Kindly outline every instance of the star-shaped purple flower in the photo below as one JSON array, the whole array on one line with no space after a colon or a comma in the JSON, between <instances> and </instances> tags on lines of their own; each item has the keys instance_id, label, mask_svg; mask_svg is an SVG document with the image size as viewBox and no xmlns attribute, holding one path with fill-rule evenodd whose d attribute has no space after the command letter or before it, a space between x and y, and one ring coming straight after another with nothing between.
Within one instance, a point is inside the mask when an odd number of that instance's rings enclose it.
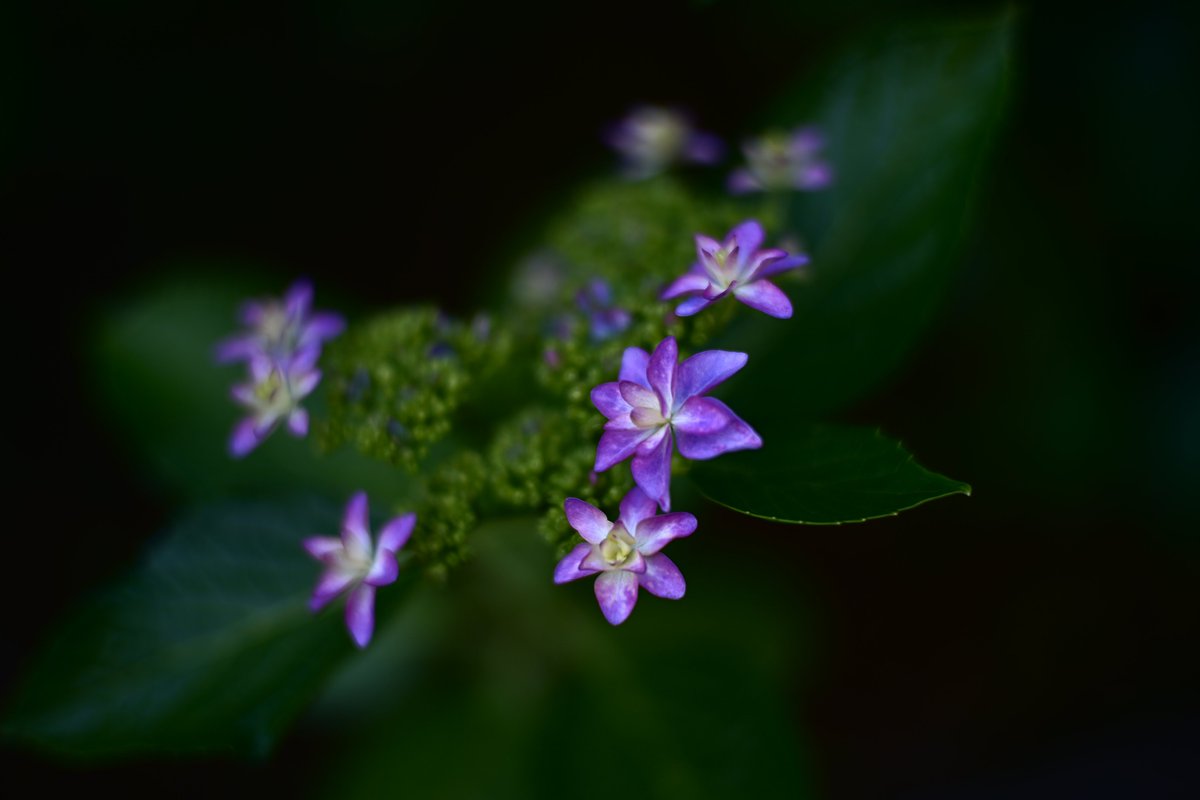
<instances>
[{"instance_id":1,"label":"star-shaped purple flower","mask_svg":"<svg viewBox=\"0 0 1200 800\"><path fill-rule=\"evenodd\" d=\"M315 348L319 351L323 342L340 334L346 325L344 319L334 312L312 312L313 287L309 281L302 279L295 282L286 292L282 300L274 299L246 302L240 311L240 320L249 330L221 342L217 347L217 360L221 362L249 361L260 354L279 360L299 351Z\"/></svg>"},{"instance_id":2,"label":"star-shaped purple flower","mask_svg":"<svg viewBox=\"0 0 1200 800\"><path fill-rule=\"evenodd\" d=\"M629 617L636 603L639 586L657 596L668 599L679 599L685 594L686 584L677 566L660 551L672 539L689 536L696 529L696 518L688 513L672 513L656 516L656 503L635 486L621 502L619 519L613 524L599 508L576 498L569 498L563 503L569 523L586 542L579 544L557 564L553 582L560 584L599 573L594 585L595 594L605 618L613 625L619 625Z\"/></svg>"},{"instance_id":3,"label":"star-shaped purple flower","mask_svg":"<svg viewBox=\"0 0 1200 800\"><path fill-rule=\"evenodd\" d=\"M312 537L304 540L303 545L307 552L324 565L324 570L314 590L309 607L314 613L349 589L345 612L345 621L351 635L358 647L365 648L371 639L374 628L374 601L377 588L395 582L399 568L395 554L408 542L415 524L416 514L408 513L390 520L380 532L377 545L373 546L369 527L367 494L360 491L353 495L346 508L340 537Z\"/></svg>"},{"instance_id":4,"label":"star-shaped purple flower","mask_svg":"<svg viewBox=\"0 0 1200 800\"><path fill-rule=\"evenodd\" d=\"M597 385L590 394L593 403L608 419L598 445L594 469L599 473L632 456L632 473L637 485L665 511L671 510L669 490L673 439L677 439L679 453L688 459L707 460L727 452L762 447L762 441L758 434L719 400L702 395L740 370L748 360L745 353L715 350L700 352L677 364L678 349L675 337L667 337L658 344L652 355L637 347L628 348L624 353L618 381Z\"/></svg>"},{"instance_id":5,"label":"star-shaped purple flower","mask_svg":"<svg viewBox=\"0 0 1200 800\"><path fill-rule=\"evenodd\" d=\"M793 312L791 302L781 289L766 278L808 263L808 257L803 254L790 255L782 249L760 249L765 237L762 226L755 220L747 220L733 229L722 244L703 234L696 234L698 259L685 274L673 281L659 296L663 301L687 295L674 312L680 316L689 316L730 294L744 304L776 318L789 319Z\"/></svg>"},{"instance_id":6,"label":"star-shaped purple flower","mask_svg":"<svg viewBox=\"0 0 1200 800\"><path fill-rule=\"evenodd\" d=\"M729 176L728 187L733 194L742 194L757 191L796 190L814 190L824 188L833 182L833 169L818 155L824 147L824 139L815 128L803 127L790 132L776 131L745 142L743 148L748 166L736 170Z\"/></svg>"},{"instance_id":7,"label":"star-shaped purple flower","mask_svg":"<svg viewBox=\"0 0 1200 800\"><path fill-rule=\"evenodd\" d=\"M236 458L244 457L257 447L284 421L292 436L303 437L308 433L309 413L299 404L312 392L320 381L321 372L314 367L320 351L315 347L311 347L279 361L262 354L254 355L249 364L251 382L233 386L231 392L233 398L250 411L235 427L229 441L229 453Z\"/></svg>"}]
</instances>

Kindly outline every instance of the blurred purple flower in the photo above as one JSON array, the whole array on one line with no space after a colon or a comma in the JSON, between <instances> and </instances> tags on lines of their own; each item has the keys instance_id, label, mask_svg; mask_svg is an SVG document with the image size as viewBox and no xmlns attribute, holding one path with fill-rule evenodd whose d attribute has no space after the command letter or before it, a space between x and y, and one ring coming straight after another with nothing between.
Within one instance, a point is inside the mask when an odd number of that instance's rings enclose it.
<instances>
[{"instance_id":1,"label":"blurred purple flower","mask_svg":"<svg viewBox=\"0 0 1200 800\"><path fill-rule=\"evenodd\" d=\"M308 412L299 405L313 390L320 381L321 373L314 366L320 351L314 346L281 361L276 361L262 354L255 355L249 362L251 382L235 385L231 391L233 398L251 412L235 426L229 442L230 454L236 458L244 457L265 440L284 421L289 432L296 437L304 437L308 431Z\"/></svg>"},{"instance_id":2,"label":"blurred purple flower","mask_svg":"<svg viewBox=\"0 0 1200 800\"><path fill-rule=\"evenodd\" d=\"M685 162L711 164L719 160L725 147L719 138L711 134L695 131L686 115L676 110L652 106L642 106L632 110L629 115L607 131L605 139L623 158L623 174L632 179L642 179L657 175L676 163Z\"/></svg>"},{"instance_id":3,"label":"blurred purple flower","mask_svg":"<svg viewBox=\"0 0 1200 800\"><path fill-rule=\"evenodd\" d=\"M824 145L824 139L815 128L805 127L789 132L775 131L747 141L742 145L748 166L736 170L729 176L728 189L735 194L792 189L813 190L824 188L833 181L833 171L829 164L818 156Z\"/></svg>"},{"instance_id":4,"label":"blurred purple flower","mask_svg":"<svg viewBox=\"0 0 1200 800\"><path fill-rule=\"evenodd\" d=\"M755 431L720 401L702 395L740 370L748 360L745 353L715 350L700 352L678 364L678 346L673 336L660 341L652 355L635 346L625 350L618 381L597 385L591 392L592 403L608 419L598 445L594 468L599 473L632 456L632 474L637 485L665 511L670 511L669 485L674 435L681 455L688 459L707 460L727 452L762 447L762 440Z\"/></svg>"},{"instance_id":5,"label":"blurred purple flower","mask_svg":"<svg viewBox=\"0 0 1200 800\"><path fill-rule=\"evenodd\" d=\"M613 304L610 287L606 281L595 279L576 295L576 304L589 320L589 332L593 341L603 341L619 334L630 326L632 318L628 311Z\"/></svg>"},{"instance_id":6,"label":"blurred purple flower","mask_svg":"<svg viewBox=\"0 0 1200 800\"><path fill-rule=\"evenodd\" d=\"M396 554L410 538L417 516L411 512L390 520L380 532L377 545L373 546L369 526L367 494L361 491L353 495L346 508L339 537L312 537L304 540L303 547L325 566L310 600L310 610L317 612L342 593L349 590L344 620L357 647L365 648L372 637L374 626L374 604L376 588L395 582L399 570Z\"/></svg>"},{"instance_id":7,"label":"blurred purple flower","mask_svg":"<svg viewBox=\"0 0 1200 800\"><path fill-rule=\"evenodd\" d=\"M780 249L760 249L765 237L762 227L756 220L747 220L731 230L723 244L701 234L696 235L698 259L685 274L670 284L661 294L661 299L666 300L682 296L688 296L674 311L679 316L691 316L730 293L744 304L776 318L790 318L793 312L792 305L786 295L766 278L808 263L808 257L803 254L791 255Z\"/></svg>"},{"instance_id":8,"label":"blurred purple flower","mask_svg":"<svg viewBox=\"0 0 1200 800\"><path fill-rule=\"evenodd\" d=\"M673 539L689 536L696 528L696 518L688 513L672 513L656 516L656 503L635 486L621 502L619 520L613 524L597 507L576 498L569 498L563 503L569 523L586 542L579 544L557 564L553 582L560 584L599 573L594 585L595 594L605 618L613 625L619 625L629 617L636 603L639 586L657 596L668 599L678 599L684 596L686 585L679 568L660 551Z\"/></svg>"},{"instance_id":9,"label":"blurred purple flower","mask_svg":"<svg viewBox=\"0 0 1200 800\"><path fill-rule=\"evenodd\" d=\"M259 354L277 360L283 360L300 351L316 347L318 351L323 342L340 334L346 325L343 318L334 312L312 312L313 287L309 281L302 279L295 282L286 292L283 298L246 302L240 311L239 318L248 330L223 341L217 345L216 357L219 362L249 361Z\"/></svg>"}]
</instances>

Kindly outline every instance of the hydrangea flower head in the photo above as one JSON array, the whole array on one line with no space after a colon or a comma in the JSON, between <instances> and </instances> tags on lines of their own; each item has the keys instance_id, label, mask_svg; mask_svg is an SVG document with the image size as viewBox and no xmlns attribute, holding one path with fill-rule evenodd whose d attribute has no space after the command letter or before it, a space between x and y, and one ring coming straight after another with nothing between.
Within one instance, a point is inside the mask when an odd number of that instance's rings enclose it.
<instances>
[{"instance_id":1,"label":"hydrangea flower head","mask_svg":"<svg viewBox=\"0 0 1200 800\"><path fill-rule=\"evenodd\" d=\"M344 592L349 591L345 612L345 622L354 641L360 649L366 647L374 631L374 601L377 588L395 582L399 569L396 553L408 542L415 524L416 514L408 513L390 520L381 530L377 542L373 545L369 527L367 494L360 491L353 496L347 505L339 537L311 537L302 542L306 551L324 565L324 571L318 581L310 601L310 609L315 613Z\"/></svg>"},{"instance_id":2,"label":"hydrangea flower head","mask_svg":"<svg viewBox=\"0 0 1200 800\"><path fill-rule=\"evenodd\" d=\"M594 468L599 473L632 456L632 473L637 486L666 512L670 510L669 486L672 454L675 443L682 457L697 460L710 459L727 452L762 447L760 436L721 401L703 395L741 369L747 361L746 353L715 350L700 352L678 363L678 347L674 337L664 338L651 354L635 346L625 350L618 381L597 385L591 392L592 403L608 419L598 445Z\"/></svg>"},{"instance_id":3,"label":"hydrangea flower head","mask_svg":"<svg viewBox=\"0 0 1200 800\"><path fill-rule=\"evenodd\" d=\"M691 316L727 295L732 295L745 305L777 318L791 318L793 310L790 300L778 287L766 278L808 263L808 257L803 254L790 255L782 249L760 249L765 237L762 226L755 220L747 220L731 230L722 244L703 234L696 234L697 259L685 274L673 281L660 295L663 300L686 296L674 311L678 316Z\"/></svg>"},{"instance_id":4,"label":"hydrangea flower head","mask_svg":"<svg viewBox=\"0 0 1200 800\"><path fill-rule=\"evenodd\" d=\"M824 138L814 128L800 128L790 132L776 131L744 142L743 148L748 166L736 170L729 176L728 187L733 194L742 194L756 191L799 190L816 190L827 186L833 181L833 171L829 164L820 158L819 153L824 147Z\"/></svg>"},{"instance_id":5,"label":"hydrangea flower head","mask_svg":"<svg viewBox=\"0 0 1200 800\"><path fill-rule=\"evenodd\" d=\"M706 164L716 163L723 153L723 144L716 136L695 130L686 116L682 112L660 107L644 106L635 109L624 119L612 127L606 137L610 145L621 154L625 176L635 179L647 178L660 173L676 163L687 162Z\"/></svg>"},{"instance_id":6,"label":"hydrangea flower head","mask_svg":"<svg viewBox=\"0 0 1200 800\"><path fill-rule=\"evenodd\" d=\"M230 453L236 458L244 457L257 447L282 423L286 422L287 429L293 436L303 437L308 433L309 418L307 412L299 403L311 393L320 381L321 373L314 367L319 352L314 346L278 362L264 355L257 355L250 362L250 383L236 384L231 391L233 398L250 412L235 426L229 442Z\"/></svg>"},{"instance_id":7,"label":"hydrangea flower head","mask_svg":"<svg viewBox=\"0 0 1200 800\"><path fill-rule=\"evenodd\" d=\"M688 536L696 529L696 517L687 513L671 513L656 516L656 502L635 486L621 502L619 519L612 523L601 510L577 498L569 498L563 503L569 523L585 541L579 544L557 564L554 574L555 583L560 584L599 573L594 585L595 596L605 617L612 625L619 625L629 617L636 603L639 587L665 599L679 599L685 594L686 584L677 566L660 551L673 539Z\"/></svg>"},{"instance_id":8,"label":"hydrangea flower head","mask_svg":"<svg viewBox=\"0 0 1200 800\"><path fill-rule=\"evenodd\" d=\"M217 348L217 359L221 362L247 361L262 355L281 360L298 351L314 348L319 349L323 342L340 334L346 325L343 318L334 312L312 312L313 287L309 281L301 279L295 282L285 293L283 298L248 302L241 309L239 317L248 330L220 343Z\"/></svg>"}]
</instances>

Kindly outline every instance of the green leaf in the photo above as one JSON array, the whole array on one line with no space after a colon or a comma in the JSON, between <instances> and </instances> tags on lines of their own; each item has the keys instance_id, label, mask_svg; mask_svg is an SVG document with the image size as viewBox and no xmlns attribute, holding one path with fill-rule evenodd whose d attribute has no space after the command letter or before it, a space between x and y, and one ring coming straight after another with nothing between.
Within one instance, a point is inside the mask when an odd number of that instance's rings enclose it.
<instances>
[{"instance_id":1,"label":"green leaf","mask_svg":"<svg viewBox=\"0 0 1200 800\"><path fill-rule=\"evenodd\" d=\"M346 450L321 457L310 440L296 440L280 429L245 459L234 460L227 454L227 437L242 411L229 397L229 386L245 379L243 366L217 366L213 357L215 343L237 332L236 311L244 300L264 293L248 290L246 283L208 274L193 279L177 277L116 309L99 323L93 349L93 376L98 396L116 424L117 437L161 484L178 495L193 498L317 489L338 495L365 488L373 498L395 502L410 495L412 481L398 471ZM307 404L319 415L319 396ZM282 286L264 294L282 294Z\"/></svg>"},{"instance_id":2,"label":"green leaf","mask_svg":"<svg viewBox=\"0 0 1200 800\"><path fill-rule=\"evenodd\" d=\"M696 465L690 474L705 496L735 511L774 521L803 524L842 524L893 515L929 501L958 493L970 495L971 486L926 470L897 442L872 429L829 425L787 427L776 434L764 435L765 445L761 450L738 452Z\"/></svg>"},{"instance_id":3,"label":"green leaf","mask_svg":"<svg viewBox=\"0 0 1200 800\"><path fill-rule=\"evenodd\" d=\"M286 506L263 504L230 504L193 512L166 533L135 572L66 621L38 653L5 713L4 736L72 754L92 756L151 751L267 750L285 726L316 693L334 667L355 651L342 622L339 602L314 617L305 605L320 568L302 549L300 540L309 535L334 533L341 515L335 506L309 501ZM402 594L395 584L379 592L393 602ZM412 583L415 570L401 569L400 587Z\"/></svg>"},{"instance_id":4,"label":"green leaf","mask_svg":"<svg viewBox=\"0 0 1200 800\"><path fill-rule=\"evenodd\" d=\"M780 281L794 302L794 317L784 322L746 311L721 345L752 354L745 378L732 392L731 404L748 418L786 406L788 415L819 419L864 396L894 371L927 328L959 263L973 197L989 145L1000 122L1007 75L1012 24L1010 14L979 21L933 25L890 33L884 40L861 47L832 70L824 96L814 103L802 97L786 100L772 119L779 126L815 123L828 138L827 156L836 171L836 182L829 190L787 196L792 232L809 240L812 262L805 273Z\"/></svg>"}]
</instances>

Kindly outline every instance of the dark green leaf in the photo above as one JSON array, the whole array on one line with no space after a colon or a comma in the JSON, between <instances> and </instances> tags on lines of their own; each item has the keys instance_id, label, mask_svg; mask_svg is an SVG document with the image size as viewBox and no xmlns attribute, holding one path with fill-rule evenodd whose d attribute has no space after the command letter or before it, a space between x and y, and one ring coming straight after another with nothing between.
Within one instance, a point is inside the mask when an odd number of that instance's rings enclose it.
<instances>
[{"instance_id":1,"label":"dark green leaf","mask_svg":"<svg viewBox=\"0 0 1200 800\"><path fill-rule=\"evenodd\" d=\"M131 576L94 601L58 629L35 659L7 709L2 727L6 736L81 756L150 751L248 750L262 753L316 692L333 668L355 651L341 620L340 602L315 617L305 605L320 568L301 548L301 539L312 534L332 535L339 525L340 509L310 501L286 506L259 504L226 505L193 513L168 532ZM394 601L402 593L398 584L380 591ZM415 570L401 570L400 586L411 583Z\"/></svg>"},{"instance_id":2,"label":"dark green leaf","mask_svg":"<svg viewBox=\"0 0 1200 800\"><path fill-rule=\"evenodd\" d=\"M210 498L235 492L294 491L311 488L347 495L354 490L367 489L373 497L395 502L409 494L411 481L398 471L346 450L320 457L310 440L296 440L280 429L245 459L235 461L227 453L227 438L241 411L228 395L231 384L245 380L243 366L217 366L213 357L215 343L237 331L236 312L242 302L252 296L243 283L208 276L191 280L181 277L114 311L101 323L94 351L94 373L99 395L117 425L118 438L145 464L156 479L184 496ZM306 404L319 414L319 397Z\"/></svg>"},{"instance_id":3,"label":"dark green leaf","mask_svg":"<svg viewBox=\"0 0 1200 800\"><path fill-rule=\"evenodd\" d=\"M778 434L764 435L766 444L761 450L738 452L696 465L690 475L707 497L738 512L775 521L810 524L839 524L889 516L929 501L957 493L970 494L970 486L924 469L895 441L872 429L829 425L787 427Z\"/></svg>"},{"instance_id":4,"label":"dark green leaf","mask_svg":"<svg viewBox=\"0 0 1200 800\"><path fill-rule=\"evenodd\" d=\"M773 121L784 126L815 122L825 133L837 180L830 190L789 196L791 232L810 239L812 261L806 276L781 281L795 306L794 318L783 322L747 311L722 345L751 353L750 365L730 404L751 417L786 407L788 414L816 419L845 407L876 386L899 365L929 323L958 264L975 186L1001 115L1012 29L1010 14L978 22L940 25L892 33L883 41L861 48L832 71L823 97L814 104L798 98L784 102Z\"/></svg>"}]
</instances>

